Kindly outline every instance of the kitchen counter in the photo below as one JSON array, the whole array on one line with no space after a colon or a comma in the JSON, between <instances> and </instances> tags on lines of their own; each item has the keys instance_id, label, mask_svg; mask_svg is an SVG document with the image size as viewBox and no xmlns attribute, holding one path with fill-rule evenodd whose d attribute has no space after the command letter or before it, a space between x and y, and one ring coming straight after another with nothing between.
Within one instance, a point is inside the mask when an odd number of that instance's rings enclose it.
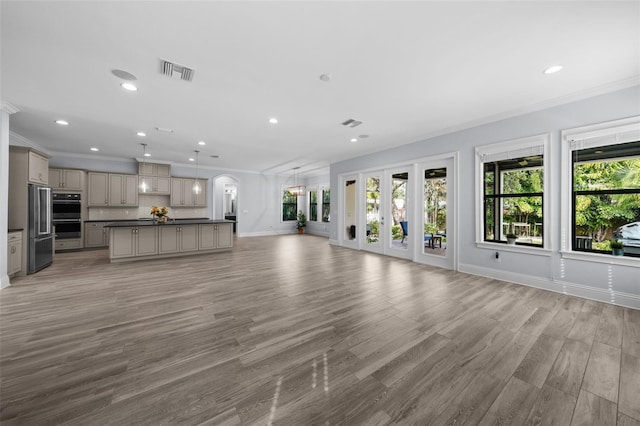
<instances>
[{"instance_id":1,"label":"kitchen counter","mask_svg":"<svg viewBox=\"0 0 640 426\"><path fill-rule=\"evenodd\" d=\"M152 226L192 225L207 224L233 224L235 221L225 220L195 219L171 219L167 222L154 222L150 220L121 221L117 221L106 224L105 227L115 228L116 227L129 227Z\"/></svg>"},{"instance_id":2,"label":"kitchen counter","mask_svg":"<svg viewBox=\"0 0 640 426\"><path fill-rule=\"evenodd\" d=\"M8 231L8 233L16 232L20 232L23 231L23 228L9 228Z\"/></svg>"},{"instance_id":3,"label":"kitchen counter","mask_svg":"<svg viewBox=\"0 0 640 426\"><path fill-rule=\"evenodd\" d=\"M160 223L147 220L105 222L104 227L109 233L109 258L111 262L117 262L203 254L231 250L233 246L233 221L225 220L193 219L179 219Z\"/></svg>"},{"instance_id":4,"label":"kitchen counter","mask_svg":"<svg viewBox=\"0 0 640 426\"><path fill-rule=\"evenodd\" d=\"M87 223L94 222L108 223L115 222L120 222L143 221L152 221L152 218L141 218L137 219L102 219L86 220L82 221ZM181 219L176 218L176 223L177 221L192 220L210 220L206 217L198 217L196 218L179 218ZM173 218L170 218L170 222L174 220Z\"/></svg>"}]
</instances>

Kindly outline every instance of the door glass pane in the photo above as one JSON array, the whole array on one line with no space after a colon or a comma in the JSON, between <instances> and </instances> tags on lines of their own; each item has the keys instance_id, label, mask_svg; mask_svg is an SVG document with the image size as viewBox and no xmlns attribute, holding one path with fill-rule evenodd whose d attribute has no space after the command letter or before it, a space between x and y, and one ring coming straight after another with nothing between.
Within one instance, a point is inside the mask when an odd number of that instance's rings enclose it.
<instances>
[{"instance_id":1,"label":"door glass pane","mask_svg":"<svg viewBox=\"0 0 640 426\"><path fill-rule=\"evenodd\" d=\"M354 240L356 237L356 180L347 180L345 183L345 212L344 223L346 223L344 240Z\"/></svg>"},{"instance_id":2,"label":"door glass pane","mask_svg":"<svg viewBox=\"0 0 640 426\"><path fill-rule=\"evenodd\" d=\"M377 244L379 240L380 220L380 177L367 177L366 182L366 244Z\"/></svg>"},{"instance_id":3,"label":"door glass pane","mask_svg":"<svg viewBox=\"0 0 640 426\"><path fill-rule=\"evenodd\" d=\"M446 168L433 169L425 170L424 179L424 253L444 256L446 253L447 237L446 233L447 203L447 185Z\"/></svg>"},{"instance_id":4,"label":"door glass pane","mask_svg":"<svg viewBox=\"0 0 640 426\"><path fill-rule=\"evenodd\" d=\"M408 234L407 209L407 194L408 172L393 174L391 178L391 187L392 191L391 204L391 211L393 223L390 230L391 236L391 247L407 250L408 246Z\"/></svg>"}]
</instances>

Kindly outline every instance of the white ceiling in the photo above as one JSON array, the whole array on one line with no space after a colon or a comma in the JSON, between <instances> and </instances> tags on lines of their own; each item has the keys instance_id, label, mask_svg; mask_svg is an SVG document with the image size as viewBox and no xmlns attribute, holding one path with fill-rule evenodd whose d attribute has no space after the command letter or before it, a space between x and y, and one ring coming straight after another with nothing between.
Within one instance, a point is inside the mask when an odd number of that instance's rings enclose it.
<instances>
[{"instance_id":1,"label":"white ceiling","mask_svg":"<svg viewBox=\"0 0 640 426\"><path fill-rule=\"evenodd\" d=\"M151 160L185 163L197 148L203 166L274 173L289 173L297 165L308 173L334 162L417 141L428 136L640 83L640 1L473 2L319 1L286 2L140 1L1 1L1 99L21 109L11 116L11 130L53 152L129 158L141 157L139 130L145 131ZM192 83L170 78L159 73L160 57L195 69ZM124 91L111 69L123 69L137 76L138 93ZM565 68L559 74L543 75L543 69L560 62ZM351 117L364 122L354 130L340 124ZM60 117L72 123L67 128L53 124ZM174 134L157 133L155 127L173 128ZM351 144L350 138L365 134L370 137ZM320 74L331 74L330 82L320 81ZM278 125L269 124L269 117L278 117ZM95 146L101 150L95 154L88 149Z\"/></svg>"}]
</instances>

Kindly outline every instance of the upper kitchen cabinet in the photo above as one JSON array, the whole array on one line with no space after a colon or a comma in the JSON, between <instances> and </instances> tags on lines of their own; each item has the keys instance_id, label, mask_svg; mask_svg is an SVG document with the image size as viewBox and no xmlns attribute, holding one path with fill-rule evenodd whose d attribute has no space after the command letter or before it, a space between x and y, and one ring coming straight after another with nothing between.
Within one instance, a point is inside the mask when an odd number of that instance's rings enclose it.
<instances>
[{"instance_id":1,"label":"upper kitchen cabinet","mask_svg":"<svg viewBox=\"0 0 640 426\"><path fill-rule=\"evenodd\" d=\"M208 181L205 179L198 179L201 190L199 194L195 194L192 190L196 179L184 178L171 178L171 190L170 205L173 207L207 207L207 185Z\"/></svg>"},{"instance_id":2,"label":"upper kitchen cabinet","mask_svg":"<svg viewBox=\"0 0 640 426\"><path fill-rule=\"evenodd\" d=\"M139 163L139 178L140 180L139 193L144 193L150 195L170 195L171 190L170 165L165 164L145 163Z\"/></svg>"},{"instance_id":3,"label":"upper kitchen cabinet","mask_svg":"<svg viewBox=\"0 0 640 426\"><path fill-rule=\"evenodd\" d=\"M125 207L138 205L138 175L133 175L113 174L97 172L89 172L88 175L89 182L88 187L88 207L96 206Z\"/></svg>"},{"instance_id":4,"label":"upper kitchen cabinet","mask_svg":"<svg viewBox=\"0 0 640 426\"><path fill-rule=\"evenodd\" d=\"M29 151L29 157L28 161L29 165L29 181L37 184L48 185L48 158L34 151Z\"/></svg>"},{"instance_id":5,"label":"upper kitchen cabinet","mask_svg":"<svg viewBox=\"0 0 640 426\"><path fill-rule=\"evenodd\" d=\"M47 186L49 182L49 173L48 158L45 154L35 151L30 148L15 146L10 146L10 162L13 164L21 163L26 165L26 177L27 183L33 183L38 185Z\"/></svg>"},{"instance_id":6,"label":"upper kitchen cabinet","mask_svg":"<svg viewBox=\"0 0 640 426\"><path fill-rule=\"evenodd\" d=\"M109 174L109 197L110 205L115 206L138 206L138 176L134 175Z\"/></svg>"},{"instance_id":7,"label":"upper kitchen cabinet","mask_svg":"<svg viewBox=\"0 0 640 426\"><path fill-rule=\"evenodd\" d=\"M160 177L171 177L170 172L170 165L166 164L148 163L139 163L139 175L151 176Z\"/></svg>"},{"instance_id":8,"label":"upper kitchen cabinet","mask_svg":"<svg viewBox=\"0 0 640 426\"><path fill-rule=\"evenodd\" d=\"M84 182L84 171L73 169L59 169L51 168L49 171L49 185L55 190L82 191Z\"/></svg>"}]
</instances>

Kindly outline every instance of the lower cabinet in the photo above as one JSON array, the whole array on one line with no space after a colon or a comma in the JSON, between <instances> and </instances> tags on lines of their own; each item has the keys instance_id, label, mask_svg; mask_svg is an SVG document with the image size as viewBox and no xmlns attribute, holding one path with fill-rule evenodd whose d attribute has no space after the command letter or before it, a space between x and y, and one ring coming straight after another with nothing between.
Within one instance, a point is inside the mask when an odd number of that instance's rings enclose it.
<instances>
[{"instance_id":1,"label":"lower cabinet","mask_svg":"<svg viewBox=\"0 0 640 426\"><path fill-rule=\"evenodd\" d=\"M213 249L228 248L232 247L232 223L227 224L203 224L199 225L199 250Z\"/></svg>"},{"instance_id":2,"label":"lower cabinet","mask_svg":"<svg viewBox=\"0 0 640 426\"><path fill-rule=\"evenodd\" d=\"M169 253L173 253L198 250L198 225L189 225L167 226L162 225L158 227L159 233L159 246L158 250L159 254Z\"/></svg>"},{"instance_id":3,"label":"lower cabinet","mask_svg":"<svg viewBox=\"0 0 640 426\"><path fill-rule=\"evenodd\" d=\"M165 257L176 256L227 249L231 249L233 245L233 238L232 223L210 224L192 224L182 225L166 224L130 227L109 227L109 237L110 257L111 261L118 260L132 260L153 255Z\"/></svg>"},{"instance_id":4,"label":"lower cabinet","mask_svg":"<svg viewBox=\"0 0 640 426\"><path fill-rule=\"evenodd\" d=\"M153 226L144 226L140 227L117 227L111 228L110 237L110 258L122 258L140 256L153 255L158 253L158 238L157 227Z\"/></svg>"},{"instance_id":5,"label":"lower cabinet","mask_svg":"<svg viewBox=\"0 0 640 426\"><path fill-rule=\"evenodd\" d=\"M59 251L70 250L77 250L83 248L82 240L79 238L73 238L69 239L55 239L54 249L57 253Z\"/></svg>"},{"instance_id":6,"label":"lower cabinet","mask_svg":"<svg viewBox=\"0 0 640 426\"><path fill-rule=\"evenodd\" d=\"M7 274L10 276L17 273L21 271L22 259L22 232L13 232L8 234L8 249L7 270Z\"/></svg>"},{"instance_id":7,"label":"lower cabinet","mask_svg":"<svg viewBox=\"0 0 640 426\"><path fill-rule=\"evenodd\" d=\"M91 248L108 247L108 234L107 230L104 226L107 222L85 222L85 248Z\"/></svg>"}]
</instances>

